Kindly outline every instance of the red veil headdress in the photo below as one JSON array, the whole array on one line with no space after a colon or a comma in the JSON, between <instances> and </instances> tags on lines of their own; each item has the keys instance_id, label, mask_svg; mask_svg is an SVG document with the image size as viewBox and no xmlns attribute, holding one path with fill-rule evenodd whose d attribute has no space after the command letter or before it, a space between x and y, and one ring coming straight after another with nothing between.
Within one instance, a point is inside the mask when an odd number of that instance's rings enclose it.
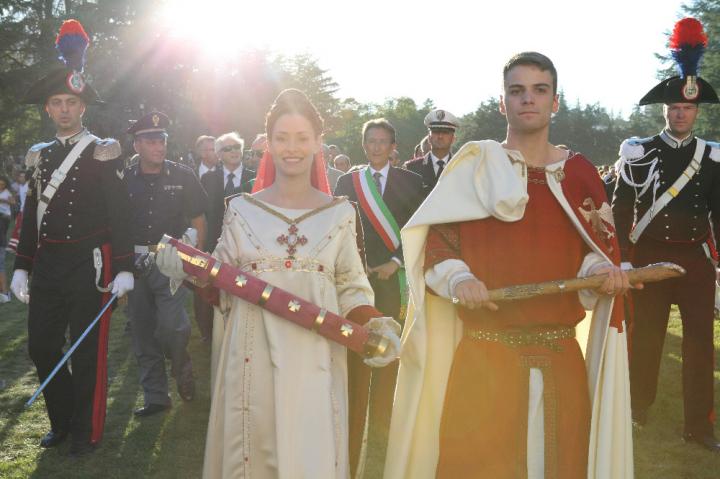
<instances>
[{"instance_id":1,"label":"red veil headdress","mask_svg":"<svg viewBox=\"0 0 720 479\"><path fill-rule=\"evenodd\" d=\"M270 153L266 150L261 159L259 167L251 193L255 193L268 187L274 183L276 175L275 167ZM315 188L327 194L332 195L327 174L322 151L314 155L311 173L311 185Z\"/></svg>"}]
</instances>

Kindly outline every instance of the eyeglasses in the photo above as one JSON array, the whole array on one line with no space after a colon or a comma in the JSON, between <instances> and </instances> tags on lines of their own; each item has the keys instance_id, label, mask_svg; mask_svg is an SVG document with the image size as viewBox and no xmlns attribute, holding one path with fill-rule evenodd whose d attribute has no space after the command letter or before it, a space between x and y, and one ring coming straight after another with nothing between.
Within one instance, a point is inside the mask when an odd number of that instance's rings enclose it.
<instances>
[{"instance_id":1,"label":"eyeglasses","mask_svg":"<svg viewBox=\"0 0 720 479\"><path fill-rule=\"evenodd\" d=\"M255 157L262 157L264 153L264 151L258 150L253 150L252 153Z\"/></svg>"},{"instance_id":2,"label":"eyeglasses","mask_svg":"<svg viewBox=\"0 0 720 479\"><path fill-rule=\"evenodd\" d=\"M238 144L233 144L235 145L230 145L222 147L219 151L224 152L237 151L242 150L242 145Z\"/></svg>"}]
</instances>

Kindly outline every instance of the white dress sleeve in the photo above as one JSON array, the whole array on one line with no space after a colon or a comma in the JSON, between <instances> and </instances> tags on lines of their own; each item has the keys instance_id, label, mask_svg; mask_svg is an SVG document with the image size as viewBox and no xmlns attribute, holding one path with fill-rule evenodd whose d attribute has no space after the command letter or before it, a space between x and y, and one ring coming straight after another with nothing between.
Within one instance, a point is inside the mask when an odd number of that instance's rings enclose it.
<instances>
[{"instance_id":1,"label":"white dress sleeve","mask_svg":"<svg viewBox=\"0 0 720 479\"><path fill-rule=\"evenodd\" d=\"M374 302L374 293L371 287L364 268L364 264L357 247L357 236L355 211L353 207L348 205L352 211L348 216L345 226L341 229L337 239L341 243L335 263L335 283L341 316L345 316L356 307L366 305L372 306Z\"/></svg>"}]
</instances>

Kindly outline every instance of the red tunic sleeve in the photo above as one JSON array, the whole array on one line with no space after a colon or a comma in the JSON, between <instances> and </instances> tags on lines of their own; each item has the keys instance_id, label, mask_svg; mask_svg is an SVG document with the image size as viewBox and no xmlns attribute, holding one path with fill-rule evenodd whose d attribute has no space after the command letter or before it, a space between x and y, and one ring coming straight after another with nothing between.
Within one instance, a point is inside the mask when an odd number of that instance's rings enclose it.
<instances>
[{"instance_id":1,"label":"red tunic sleeve","mask_svg":"<svg viewBox=\"0 0 720 479\"><path fill-rule=\"evenodd\" d=\"M460 225L456 223L432 225L428 233L425 251L425 270L429 269L441 262L450 259L461 259L460 240Z\"/></svg>"}]
</instances>

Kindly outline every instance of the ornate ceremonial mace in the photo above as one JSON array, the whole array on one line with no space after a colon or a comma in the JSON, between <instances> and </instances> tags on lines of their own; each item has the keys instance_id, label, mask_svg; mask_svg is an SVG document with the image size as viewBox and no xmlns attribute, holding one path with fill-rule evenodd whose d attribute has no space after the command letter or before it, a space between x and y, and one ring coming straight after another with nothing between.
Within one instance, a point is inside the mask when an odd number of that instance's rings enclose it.
<instances>
[{"instance_id":1,"label":"ornate ceremonial mace","mask_svg":"<svg viewBox=\"0 0 720 479\"><path fill-rule=\"evenodd\" d=\"M604 273L581 278L576 278L513 286L495 289L488 291L490 301L508 301L529 298L544 295L577 291L581 289L595 289L601 286L607 278L608 274ZM676 263L664 262L625 271L631 284L653 282L684 276L687 271Z\"/></svg>"},{"instance_id":2,"label":"ornate ceremonial mace","mask_svg":"<svg viewBox=\"0 0 720 479\"><path fill-rule=\"evenodd\" d=\"M382 356L388 345L388 339L366 328L268 283L238 268L222 262L208 254L165 234L157 247L158 251L173 245L177 250L183 265L183 271L193 278L199 286L210 284L221 290L246 301L305 328L309 329L366 357Z\"/></svg>"}]
</instances>

